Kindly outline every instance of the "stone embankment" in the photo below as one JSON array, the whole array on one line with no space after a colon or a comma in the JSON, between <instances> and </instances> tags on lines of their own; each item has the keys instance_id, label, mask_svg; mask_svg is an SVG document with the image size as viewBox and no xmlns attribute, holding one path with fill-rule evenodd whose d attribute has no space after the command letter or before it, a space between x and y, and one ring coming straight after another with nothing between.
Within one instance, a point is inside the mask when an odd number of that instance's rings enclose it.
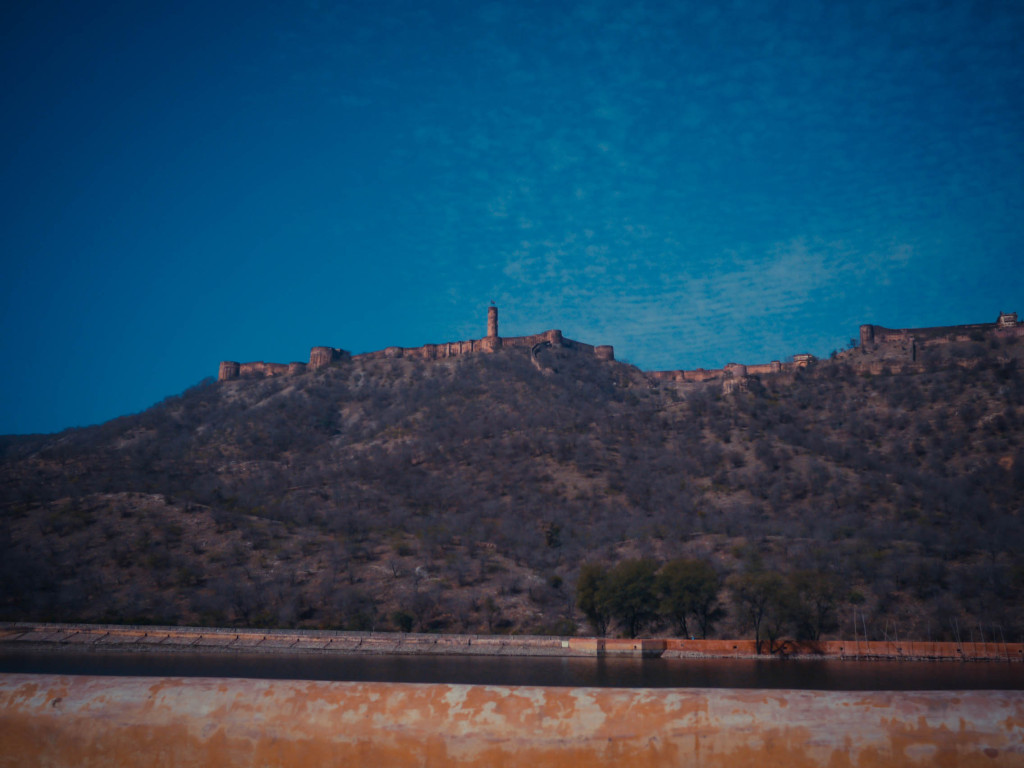
<instances>
[{"instance_id":1,"label":"stone embankment","mask_svg":"<svg viewBox=\"0 0 1024 768\"><path fill-rule=\"evenodd\" d=\"M415 655L551 656L560 657L632 656L674 658L735 658L796 657L846 659L900 659L966 661L1024 661L1024 644L981 640L962 643L910 641L824 641L816 643L781 642L769 654L767 644L762 644L763 654L759 657L753 640L630 639L534 636L409 634L310 630L279 630L103 625L0 623L0 647L39 647L74 650L161 651Z\"/></svg>"},{"instance_id":2,"label":"stone embankment","mask_svg":"<svg viewBox=\"0 0 1024 768\"><path fill-rule=\"evenodd\" d=\"M178 765L255 766L550 766L745 766L797 768L815 766L947 766L998 768L1024 764L1024 694L1017 692L846 692L775 690L573 688L195 678L96 677L0 674L0 766L167 766Z\"/></svg>"}]
</instances>

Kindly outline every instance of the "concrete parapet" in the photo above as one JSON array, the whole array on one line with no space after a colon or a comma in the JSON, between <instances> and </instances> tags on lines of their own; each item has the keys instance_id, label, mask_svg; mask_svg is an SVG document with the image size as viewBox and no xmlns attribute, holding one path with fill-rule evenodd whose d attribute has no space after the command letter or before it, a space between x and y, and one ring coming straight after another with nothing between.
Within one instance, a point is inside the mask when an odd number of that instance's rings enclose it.
<instances>
[{"instance_id":1,"label":"concrete parapet","mask_svg":"<svg viewBox=\"0 0 1024 768\"><path fill-rule=\"evenodd\" d=\"M575 688L197 678L99 677L13 674L0 677L0 730L4 765L99 766L199 765L236 766L382 765L521 766L675 766L787 768L847 765L908 767L940 765L994 768L1020 765L1024 755L1024 693L1013 691L850 692L775 690Z\"/></svg>"},{"instance_id":2,"label":"concrete parapet","mask_svg":"<svg viewBox=\"0 0 1024 768\"><path fill-rule=\"evenodd\" d=\"M747 657L757 655L754 640L691 640L680 638L654 638L638 639L535 636L406 634L320 630L272 630L196 627L0 623L0 645L34 647L100 644L121 649L189 649L215 646L231 650L273 651L282 649L369 653L421 654L442 652L463 655L585 656L604 655L647 655L721 657ZM1000 642L867 641L855 639L812 642L784 641L770 650L763 642L764 659L773 655L836 658L910 659L1024 662L1024 644Z\"/></svg>"}]
</instances>

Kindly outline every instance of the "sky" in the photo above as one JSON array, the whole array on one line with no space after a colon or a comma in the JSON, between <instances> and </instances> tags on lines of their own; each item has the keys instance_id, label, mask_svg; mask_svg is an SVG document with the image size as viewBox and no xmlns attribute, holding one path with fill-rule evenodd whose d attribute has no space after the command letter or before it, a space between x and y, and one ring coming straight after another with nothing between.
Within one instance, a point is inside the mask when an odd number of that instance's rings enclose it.
<instances>
[{"instance_id":1,"label":"sky","mask_svg":"<svg viewBox=\"0 0 1024 768\"><path fill-rule=\"evenodd\" d=\"M505 337L559 328L570 338L615 346L617 358L647 369L710 368L843 348L863 323L908 327L994 321L998 312L1024 309L1024 2L864 0L721 2L561 2L557 0L312 2L80 2L14 0L0 12L0 434L51 432L138 412L217 373L219 361L307 361L311 345L361 351L483 337L488 303L498 304Z\"/></svg>"}]
</instances>

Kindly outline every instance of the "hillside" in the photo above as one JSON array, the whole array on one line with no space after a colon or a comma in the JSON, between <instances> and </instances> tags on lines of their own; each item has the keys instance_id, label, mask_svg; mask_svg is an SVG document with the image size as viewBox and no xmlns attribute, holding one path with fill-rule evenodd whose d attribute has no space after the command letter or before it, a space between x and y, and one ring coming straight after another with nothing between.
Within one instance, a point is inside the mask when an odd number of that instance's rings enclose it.
<instances>
[{"instance_id":1,"label":"hillside","mask_svg":"<svg viewBox=\"0 0 1024 768\"><path fill-rule=\"evenodd\" d=\"M140 414L54 435L0 438L0 619L188 623L462 631L590 632L575 599L581 565L649 557L658 564L682 557L704 560L720 578L718 597L726 612L709 630L717 636L750 635L749 623L730 601L738 574L758 572L833 583L823 635L850 634L855 610L861 634L946 639L979 631L1015 639L1024 634L1024 522L1024 379L1019 338L954 343L919 359L913 372L888 373L883 355L853 349L782 375L751 376L725 395L722 383L657 381L632 366L565 349L513 349L442 360L355 359L293 377L207 381ZM674 632L668 619L652 619L646 630Z\"/></svg>"}]
</instances>

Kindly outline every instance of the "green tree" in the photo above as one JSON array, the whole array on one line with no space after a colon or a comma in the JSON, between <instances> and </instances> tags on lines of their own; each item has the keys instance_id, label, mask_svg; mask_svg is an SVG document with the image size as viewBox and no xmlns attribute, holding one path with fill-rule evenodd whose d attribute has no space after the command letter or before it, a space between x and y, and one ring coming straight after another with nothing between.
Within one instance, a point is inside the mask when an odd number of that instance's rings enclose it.
<instances>
[{"instance_id":1,"label":"green tree","mask_svg":"<svg viewBox=\"0 0 1024 768\"><path fill-rule=\"evenodd\" d=\"M656 574L659 566L655 561L648 559L633 559L620 562L609 571L607 579L608 608L611 616L617 620L630 638L635 638L643 627L657 617L658 602L656 588Z\"/></svg>"},{"instance_id":2,"label":"green tree","mask_svg":"<svg viewBox=\"0 0 1024 768\"><path fill-rule=\"evenodd\" d=\"M585 563L581 566L576 588L576 601L578 606L590 622L597 636L604 637L611 617L608 602L608 572L603 565L596 563Z\"/></svg>"},{"instance_id":3,"label":"green tree","mask_svg":"<svg viewBox=\"0 0 1024 768\"><path fill-rule=\"evenodd\" d=\"M725 614L718 601L721 583L718 575L709 562L702 560L680 558L667 563L658 575L657 585L660 598L660 612L675 624L678 632L685 637L690 637L687 619L691 617L697 621L702 639L706 638L714 623Z\"/></svg>"},{"instance_id":4,"label":"green tree","mask_svg":"<svg viewBox=\"0 0 1024 768\"><path fill-rule=\"evenodd\" d=\"M756 650L759 655L762 651L762 632L764 631L769 641L769 653L773 650L774 643L781 633L786 615L786 585L781 575L772 571L755 570L733 575L727 582L732 592L732 600L739 616L742 625L754 629Z\"/></svg>"},{"instance_id":5,"label":"green tree","mask_svg":"<svg viewBox=\"0 0 1024 768\"><path fill-rule=\"evenodd\" d=\"M835 608L840 599L842 588L836 576L827 572L802 570L792 573L789 578L792 604L792 618L798 639L805 640L818 641L823 633L834 631L838 626Z\"/></svg>"}]
</instances>

